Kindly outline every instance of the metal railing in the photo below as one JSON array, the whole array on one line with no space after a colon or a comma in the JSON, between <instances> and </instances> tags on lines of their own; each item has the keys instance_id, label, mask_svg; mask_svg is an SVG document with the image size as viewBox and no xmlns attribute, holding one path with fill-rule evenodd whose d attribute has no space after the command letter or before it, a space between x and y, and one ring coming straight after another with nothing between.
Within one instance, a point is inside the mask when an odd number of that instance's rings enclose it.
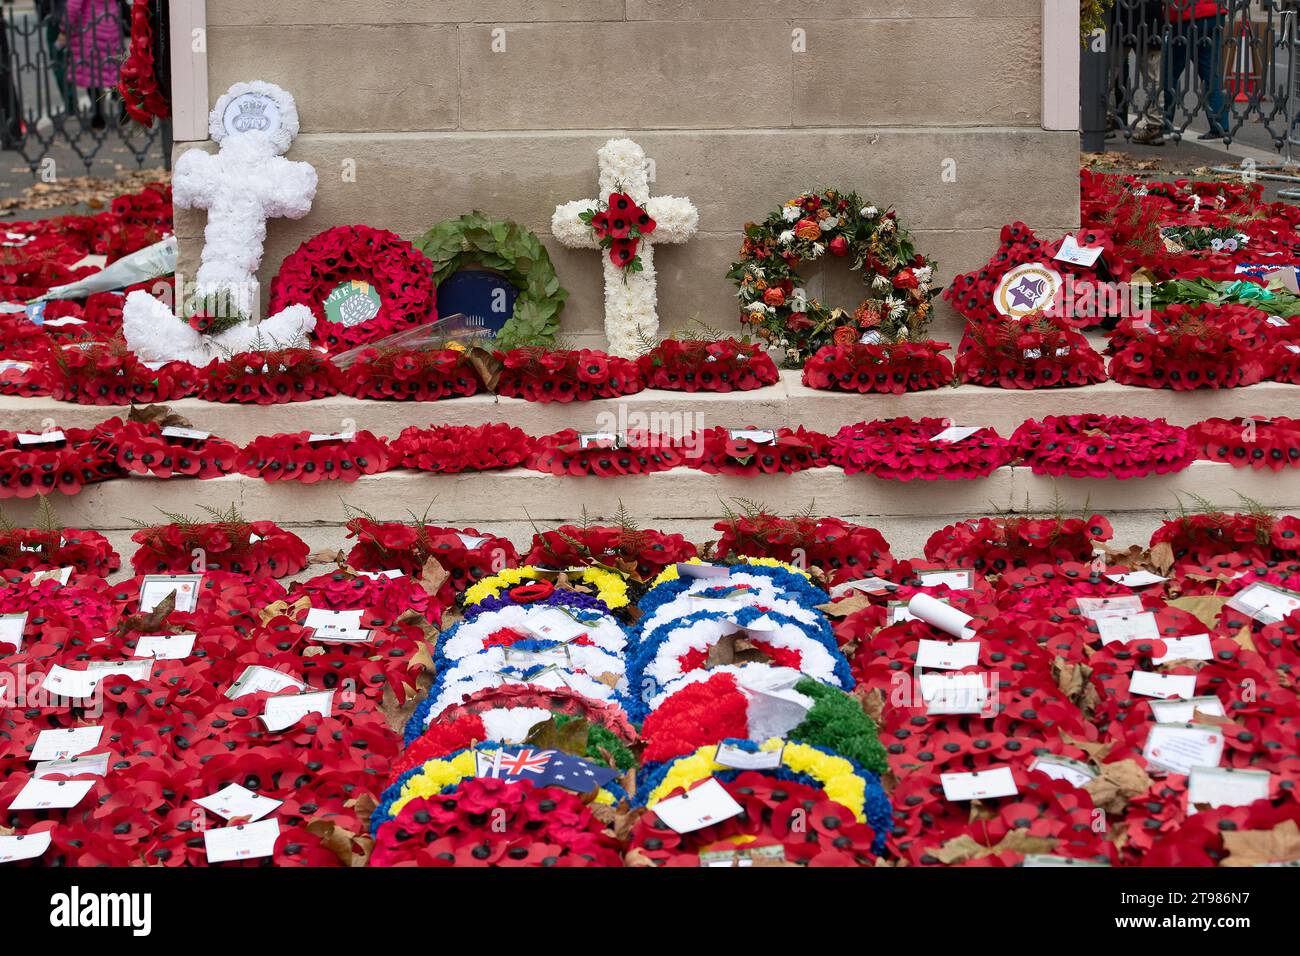
<instances>
[{"instance_id":1,"label":"metal railing","mask_svg":"<svg viewBox=\"0 0 1300 956\"><path fill-rule=\"evenodd\" d=\"M130 42L129 4L113 0L39 0L20 6L0 8L0 149L17 153L37 177L66 163L84 166L85 173L110 172L117 166L170 165L170 122L156 122L148 129L127 118L115 85ZM168 64L165 29L156 30L155 63Z\"/></svg>"},{"instance_id":2,"label":"metal railing","mask_svg":"<svg viewBox=\"0 0 1300 956\"><path fill-rule=\"evenodd\" d=\"M1281 149L1289 138L1297 104L1292 79L1296 0L1115 0L1104 35L1096 33L1085 45L1082 92L1084 148L1103 149L1106 130L1137 142L1180 138L1189 133L1227 142L1246 137L1246 131L1257 144Z\"/></svg>"}]
</instances>

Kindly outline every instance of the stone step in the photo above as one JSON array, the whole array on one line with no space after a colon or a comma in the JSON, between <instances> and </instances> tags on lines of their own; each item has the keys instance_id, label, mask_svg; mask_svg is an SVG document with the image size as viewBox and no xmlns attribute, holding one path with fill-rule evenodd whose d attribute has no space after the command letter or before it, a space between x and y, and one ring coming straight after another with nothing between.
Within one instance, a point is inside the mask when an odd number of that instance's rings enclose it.
<instances>
[{"instance_id":1,"label":"stone step","mask_svg":"<svg viewBox=\"0 0 1300 956\"><path fill-rule=\"evenodd\" d=\"M1085 387L1020 391L966 385L901 395L856 395L819 391L802 386L798 371L784 371L778 384L753 391L722 394L647 390L625 398L587 402L543 404L488 394L428 403L362 401L343 396L272 406L228 405L185 399L169 404L195 426L242 445L260 435L307 430L330 433L353 427L395 437L407 425L509 423L538 436L571 427L583 432L645 427L674 436L713 426L804 427L831 434L845 424L898 416L951 418L955 423L991 426L1006 437L1026 419L1065 414L1106 413L1165 419L1184 426L1208 418L1295 416L1300 409L1300 386L1268 382L1244 388L1182 392L1132 387L1109 382ZM0 429L38 431L53 423L60 427L89 427L109 417L127 415L128 407L82 406L48 399L0 396Z\"/></svg>"},{"instance_id":2,"label":"stone step","mask_svg":"<svg viewBox=\"0 0 1300 956\"><path fill-rule=\"evenodd\" d=\"M622 507L643 527L679 531L698 541L716 536L709 530L736 498L757 502L780 514L793 514L810 507L818 515L832 515L880 528L900 556L918 556L929 533L962 517L1001 513L1099 512L1113 519L1120 544L1143 543L1161 520L1178 511L1180 498L1191 509L1193 494L1230 510L1241 507L1240 494L1279 512L1300 512L1300 471L1266 472L1200 460L1181 473L1131 480L1054 478L1035 475L1028 468L1007 466L977 480L900 482L844 473L835 467L753 478L713 476L686 467L650 475L613 478L556 477L523 469L443 476L398 470L353 482L271 483L236 475L206 481L133 477L89 486L76 496L54 498L55 511L64 526L126 531L137 521L165 521L160 511L202 518L201 503L219 509L234 504L247 519L272 519L284 527L331 532L313 536L313 543L332 548L345 545L342 529L351 508L385 520L408 520L418 515L431 523L500 533L524 546L533 530L576 520L584 509L593 520L608 519ZM5 514L18 523L30 523L36 511L35 499L3 501Z\"/></svg>"}]
</instances>

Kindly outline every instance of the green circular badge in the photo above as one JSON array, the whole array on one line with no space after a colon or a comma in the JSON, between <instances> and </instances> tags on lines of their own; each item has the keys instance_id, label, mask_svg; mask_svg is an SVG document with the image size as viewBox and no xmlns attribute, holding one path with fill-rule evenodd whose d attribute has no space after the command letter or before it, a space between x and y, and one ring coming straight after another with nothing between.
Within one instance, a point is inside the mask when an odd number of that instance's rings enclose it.
<instances>
[{"instance_id":1,"label":"green circular badge","mask_svg":"<svg viewBox=\"0 0 1300 956\"><path fill-rule=\"evenodd\" d=\"M371 320L379 313L381 306L380 294L366 281L354 280L337 285L325 299L323 304L328 318L333 322L349 327L357 326Z\"/></svg>"}]
</instances>

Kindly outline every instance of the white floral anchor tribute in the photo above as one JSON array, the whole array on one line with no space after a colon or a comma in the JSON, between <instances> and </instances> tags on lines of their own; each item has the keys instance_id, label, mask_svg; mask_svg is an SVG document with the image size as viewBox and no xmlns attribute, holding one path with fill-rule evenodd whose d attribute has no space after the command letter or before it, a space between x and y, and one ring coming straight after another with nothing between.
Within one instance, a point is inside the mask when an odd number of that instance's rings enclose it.
<instances>
[{"instance_id":1,"label":"white floral anchor tribute","mask_svg":"<svg viewBox=\"0 0 1300 956\"><path fill-rule=\"evenodd\" d=\"M557 206L552 217L552 233L563 245L573 248L602 249L604 256L605 324L610 353L622 357L634 357L658 331L656 275L653 258L654 243L686 243L698 230L699 211L687 197L650 196L650 165L643 149L631 139L610 139L599 151L599 199L577 200Z\"/></svg>"},{"instance_id":2,"label":"white floral anchor tribute","mask_svg":"<svg viewBox=\"0 0 1300 956\"><path fill-rule=\"evenodd\" d=\"M205 240L192 296L178 296L198 304L192 316L178 318L167 305L141 290L129 294L124 305L123 328L128 347L144 361L180 360L200 365L222 355L301 344L316 323L310 307L295 304L255 324L252 316L258 299L256 273L262 259L268 217L299 219L309 212L317 189L317 173L309 163L288 160L283 156L300 130L294 97L274 84L253 81L237 83L219 98L210 114L209 133L220 149L214 154L197 148L186 152L176 163L173 178L174 206L208 210Z\"/></svg>"}]
</instances>

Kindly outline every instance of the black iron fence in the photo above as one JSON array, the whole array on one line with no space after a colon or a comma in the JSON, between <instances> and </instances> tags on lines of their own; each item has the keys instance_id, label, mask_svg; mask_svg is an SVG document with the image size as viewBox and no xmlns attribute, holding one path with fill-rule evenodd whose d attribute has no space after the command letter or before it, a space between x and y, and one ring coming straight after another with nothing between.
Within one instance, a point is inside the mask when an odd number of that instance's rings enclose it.
<instances>
[{"instance_id":1,"label":"black iron fence","mask_svg":"<svg viewBox=\"0 0 1300 956\"><path fill-rule=\"evenodd\" d=\"M21 0L0 10L0 149L18 154L36 176L77 174L109 171L118 166L170 165L170 123L155 122L149 129L127 118L116 85L130 41L130 4L119 0ZM166 29L158 29L156 35L155 63L167 65Z\"/></svg>"},{"instance_id":2,"label":"black iron fence","mask_svg":"<svg viewBox=\"0 0 1300 956\"><path fill-rule=\"evenodd\" d=\"M1152 142L1191 136L1228 142L1248 138L1253 145L1283 147L1291 131L1297 107L1294 60L1297 0L1115 0L1105 29L1085 40L1082 92L1082 123L1085 149L1102 149L1106 131L1115 139Z\"/></svg>"}]
</instances>

